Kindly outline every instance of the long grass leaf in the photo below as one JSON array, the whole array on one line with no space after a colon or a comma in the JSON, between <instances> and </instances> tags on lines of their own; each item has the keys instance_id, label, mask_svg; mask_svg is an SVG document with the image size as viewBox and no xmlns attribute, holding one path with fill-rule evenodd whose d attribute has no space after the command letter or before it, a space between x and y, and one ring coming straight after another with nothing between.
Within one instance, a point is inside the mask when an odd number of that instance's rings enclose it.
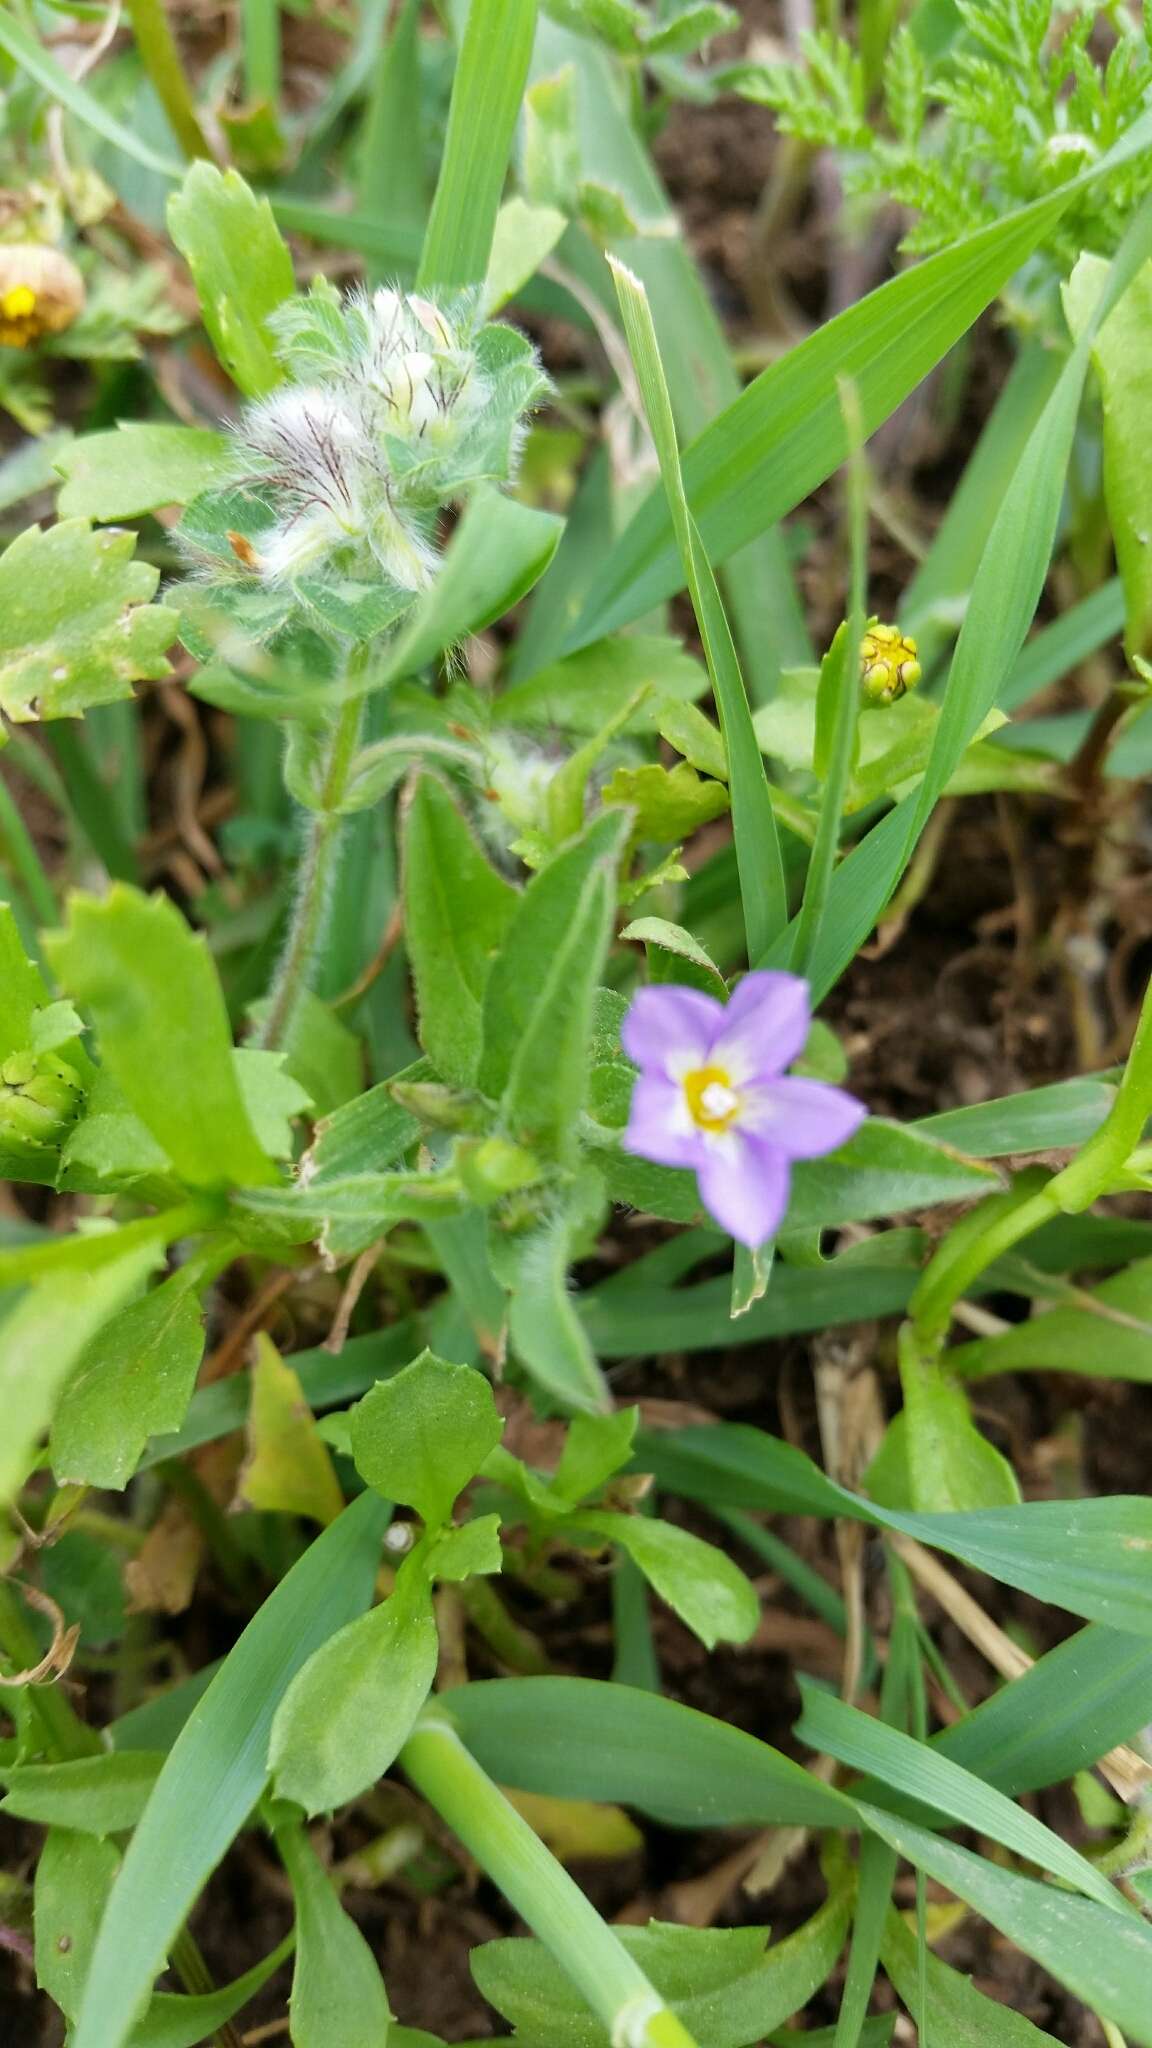
<instances>
[{"instance_id":1,"label":"long grass leaf","mask_svg":"<svg viewBox=\"0 0 1152 2048\"><path fill-rule=\"evenodd\" d=\"M176 181L184 176L184 165L155 151L107 111L100 101L80 82L72 78L51 53L15 17L10 9L0 9L0 48L54 100L76 116L83 124L106 139L146 168Z\"/></svg>"},{"instance_id":2,"label":"long grass leaf","mask_svg":"<svg viewBox=\"0 0 1152 2048\"><path fill-rule=\"evenodd\" d=\"M838 468L847 454L847 438L838 400L837 379L847 377L857 385L865 437L887 419L985 309L1043 238L1084 183L1077 180L899 275L824 326L761 374L684 453L685 488L712 562L721 562L792 510ZM630 524L588 597L569 637L568 648L580 647L644 613L677 588L683 579L669 514L655 493ZM1152 115L1144 115L1115 149L1083 175L1089 185L1152 144Z\"/></svg>"},{"instance_id":3,"label":"long grass leaf","mask_svg":"<svg viewBox=\"0 0 1152 2048\"><path fill-rule=\"evenodd\" d=\"M530 61L537 13L535 0L471 0L459 52L442 163L416 281L423 290L481 283L486 274L494 229Z\"/></svg>"},{"instance_id":4,"label":"long grass leaf","mask_svg":"<svg viewBox=\"0 0 1152 2048\"><path fill-rule=\"evenodd\" d=\"M173 1746L127 1852L97 1938L74 2039L74 2048L122 2048L177 1934L202 1887L250 1813L266 1782L268 1740L275 1709L292 1677L323 1642L368 1606L388 1510L375 1494L365 1493L313 1543L255 1615L194 1710Z\"/></svg>"},{"instance_id":5,"label":"long grass leaf","mask_svg":"<svg viewBox=\"0 0 1152 2048\"><path fill-rule=\"evenodd\" d=\"M749 958L756 961L781 931L786 917L785 885L774 813L742 675L716 581L686 499L671 403L647 296L641 281L622 264L612 264L628 343L661 469L661 475L714 690L728 760L734 837Z\"/></svg>"}]
</instances>

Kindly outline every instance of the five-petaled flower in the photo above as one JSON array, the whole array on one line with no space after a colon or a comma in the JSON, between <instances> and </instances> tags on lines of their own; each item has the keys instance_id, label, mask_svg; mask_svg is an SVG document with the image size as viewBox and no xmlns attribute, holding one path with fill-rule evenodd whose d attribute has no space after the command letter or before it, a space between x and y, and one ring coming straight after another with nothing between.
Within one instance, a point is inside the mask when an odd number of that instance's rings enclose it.
<instances>
[{"instance_id":1,"label":"five-petaled flower","mask_svg":"<svg viewBox=\"0 0 1152 2048\"><path fill-rule=\"evenodd\" d=\"M634 998L621 1028L623 1048L639 1069L624 1141L626 1149L653 1162L696 1170L701 1201L714 1218L737 1241L754 1249L776 1233L789 1203L791 1163L836 1151L857 1129L867 1113L863 1105L838 1087L784 1073L803 1049L811 1023L808 982L789 973L760 971L745 975L726 1006L698 990L669 984L644 988Z\"/></svg>"}]
</instances>

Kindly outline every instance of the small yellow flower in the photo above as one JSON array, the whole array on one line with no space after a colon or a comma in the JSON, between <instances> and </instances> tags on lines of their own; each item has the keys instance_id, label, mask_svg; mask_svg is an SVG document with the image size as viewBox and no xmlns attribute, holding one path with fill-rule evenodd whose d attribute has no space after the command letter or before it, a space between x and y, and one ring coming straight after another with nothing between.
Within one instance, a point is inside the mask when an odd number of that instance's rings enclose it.
<instances>
[{"instance_id":1,"label":"small yellow flower","mask_svg":"<svg viewBox=\"0 0 1152 2048\"><path fill-rule=\"evenodd\" d=\"M40 244L22 243L0 246L0 344L23 349L46 335L58 334L70 326L83 308L85 297L84 280L72 260L58 250Z\"/></svg>"},{"instance_id":2,"label":"small yellow flower","mask_svg":"<svg viewBox=\"0 0 1152 2048\"><path fill-rule=\"evenodd\" d=\"M862 686L868 699L876 704L888 704L897 700L920 681L922 674L916 641L901 632L898 626L872 619L860 643L860 670Z\"/></svg>"}]
</instances>

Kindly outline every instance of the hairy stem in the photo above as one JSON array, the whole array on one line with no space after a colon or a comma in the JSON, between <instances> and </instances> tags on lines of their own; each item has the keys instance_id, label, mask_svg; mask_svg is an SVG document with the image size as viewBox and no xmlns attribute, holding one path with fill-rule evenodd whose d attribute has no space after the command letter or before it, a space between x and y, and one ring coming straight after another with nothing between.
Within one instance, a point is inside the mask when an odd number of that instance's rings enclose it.
<instances>
[{"instance_id":1,"label":"hairy stem","mask_svg":"<svg viewBox=\"0 0 1152 2048\"><path fill-rule=\"evenodd\" d=\"M257 1042L264 1049L278 1049L288 1037L298 1004L308 989L324 935L339 862L344 823L341 806L361 730L362 700L356 697L345 704L332 723L323 775L320 806L311 814L298 891L284 953L271 990L269 1008Z\"/></svg>"}]
</instances>

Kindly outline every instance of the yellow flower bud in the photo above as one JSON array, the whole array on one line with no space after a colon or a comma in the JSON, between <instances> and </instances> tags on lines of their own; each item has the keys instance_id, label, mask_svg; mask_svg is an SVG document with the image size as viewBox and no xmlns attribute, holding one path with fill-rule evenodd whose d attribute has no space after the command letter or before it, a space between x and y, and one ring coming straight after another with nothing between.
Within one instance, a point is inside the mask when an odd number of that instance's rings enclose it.
<instances>
[{"instance_id":1,"label":"yellow flower bud","mask_svg":"<svg viewBox=\"0 0 1152 2048\"><path fill-rule=\"evenodd\" d=\"M900 698L920 681L922 672L917 656L917 644L914 639L902 633L898 626L872 619L860 643L860 675L865 696L876 704L889 704Z\"/></svg>"},{"instance_id":2,"label":"yellow flower bud","mask_svg":"<svg viewBox=\"0 0 1152 2048\"><path fill-rule=\"evenodd\" d=\"M58 334L70 326L84 307L85 283L75 264L59 250L36 243L19 243L0 246L0 344L23 349L46 335Z\"/></svg>"}]
</instances>

